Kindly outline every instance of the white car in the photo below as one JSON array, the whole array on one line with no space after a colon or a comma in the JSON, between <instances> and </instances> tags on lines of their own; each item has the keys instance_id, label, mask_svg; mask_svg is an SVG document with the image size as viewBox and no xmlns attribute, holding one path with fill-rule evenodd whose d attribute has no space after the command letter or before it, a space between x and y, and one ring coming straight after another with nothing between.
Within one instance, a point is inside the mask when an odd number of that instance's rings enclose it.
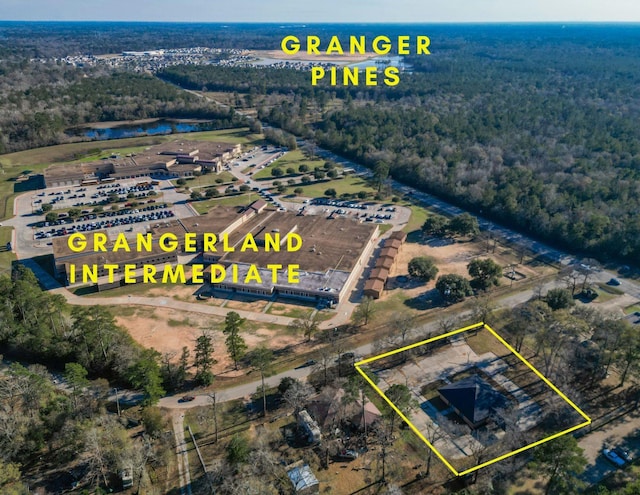
<instances>
[{"instance_id":1,"label":"white car","mask_svg":"<svg viewBox=\"0 0 640 495\"><path fill-rule=\"evenodd\" d=\"M613 451L605 448L602 452L605 457L612 463L617 467L624 467L625 463L625 461Z\"/></svg>"}]
</instances>

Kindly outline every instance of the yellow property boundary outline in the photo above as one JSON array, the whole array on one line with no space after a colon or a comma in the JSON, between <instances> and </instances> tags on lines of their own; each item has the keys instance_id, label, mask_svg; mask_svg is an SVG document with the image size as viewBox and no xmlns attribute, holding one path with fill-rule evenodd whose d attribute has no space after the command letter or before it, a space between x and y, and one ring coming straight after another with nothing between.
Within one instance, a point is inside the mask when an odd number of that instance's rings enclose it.
<instances>
[{"instance_id":1,"label":"yellow property boundary outline","mask_svg":"<svg viewBox=\"0 0 640 495\"><path fill-rule=\"evenodd\" d=\"M426 444L455 476L463 476L502 460L527 450L591 424L591 418L585 413L527 360L519 353L487 324L481 322L468 326L382 354L362 360L354 364L355 368L374 389L404 421L422 441ZM515 450L460 472L455 469L439 451L435 448L413 424L370 378L360 367L377 360L448 337L481 327L488 331L511 352L516 356L555 392L581 416L586 421Z\"/></svg>"}]
</instances>

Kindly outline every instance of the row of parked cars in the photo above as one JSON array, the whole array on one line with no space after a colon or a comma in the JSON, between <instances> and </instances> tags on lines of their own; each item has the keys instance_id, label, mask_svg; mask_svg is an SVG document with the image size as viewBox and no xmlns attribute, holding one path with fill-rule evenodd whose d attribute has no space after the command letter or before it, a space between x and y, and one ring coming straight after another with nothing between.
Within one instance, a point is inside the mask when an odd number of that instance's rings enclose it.
<instances>
[{"instance_id":1,"label":"row of parked cars","mask_svg":"<svg viewBox=\"0 0 640 495\"><path fill-rule=\"evenodd\" d=\"M97 213L91 213L87 210L82 211L83 214L75 219L75 222L84 222L98 218L114 217L135 214L146 211L152 211L167 208L167 204L162 203L151 205L137 209L129 208L125 208L120 210ZM64 214L60 214L65 216L53 222L47 222L43 221L36 223L36 227L47 227L74 223L74 220Z\"/></svg>"},{"instance_id":2,"label":"row of parked cars","mask_svg":"<svg viewBox=\"0 0 640 495\"><path fill-rule=\"evenodd\" d=\"M367 208L364 204L359 203L350 201L346 201L332 200L324 198L317 198L312 200L311 204L325 205L339 207L359 209L363 210Z\"/></svg>"},{"instance_id":3,"label":"row of parked cars","mask_svg":"<svg viewBox=\"0 0 640 495\"><path fill-rule=\"evenodd\" d=\"M253 188L253 190L255 190L267 201L271 201L278 209L278 211L286 211L286 210L281 203L279 203L269 191L265 189Z\"/></svg>"},{"instance_id":4,"label":"row of parked cars","mask_svg":"<svg viewBox=\"0 0 640 495\"><path fill-rule=\"evenodd\" d=\"M57 229L53 228L48 231L41 230L35 234L35 239L40 239L68 235L77 232L84 232L104 229L124 225L128 225L137 223L167 219L175 216L174 212L170 210L161 210L155 212L118 217L114 219L105 219L94 222L77 225L73 225Z\"/></svg>"}]
</instances>

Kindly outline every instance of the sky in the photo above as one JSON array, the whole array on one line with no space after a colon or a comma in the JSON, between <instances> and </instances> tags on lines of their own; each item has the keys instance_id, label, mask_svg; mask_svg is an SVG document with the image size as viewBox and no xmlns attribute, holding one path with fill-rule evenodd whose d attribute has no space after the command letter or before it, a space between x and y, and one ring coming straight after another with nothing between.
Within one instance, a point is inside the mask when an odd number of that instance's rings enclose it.
<instances>
[{"instance_id":1,"label":"sky","mask_svg":"<svg viewBox=\"0 0 640 495\"><path fill-rule=\"evenodd\" d=\"M337 22L409 22L413 23L454 22L640 22L640 0L442 0L438 2L428 2L424 0L278 0L143 0L0 0L0 20L92 20L139 21L236 22Z\"/></svg>"}]
</instances>

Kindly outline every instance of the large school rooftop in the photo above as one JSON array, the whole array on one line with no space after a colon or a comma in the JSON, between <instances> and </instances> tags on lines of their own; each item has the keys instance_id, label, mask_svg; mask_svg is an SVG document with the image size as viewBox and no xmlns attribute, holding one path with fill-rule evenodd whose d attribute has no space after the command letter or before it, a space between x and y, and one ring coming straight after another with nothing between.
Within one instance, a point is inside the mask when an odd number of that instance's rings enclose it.
<instances>
[{"instance_id":1,"label":"large school rooftop","mask_svg":"<svg viewBox=\"0 0 640 495\"><path fill-rule=\"evenodd\" d=\"M206 283L200 293L216 290L246 293L268 297L277 295L319 301L340 302L353 281L358 278L372 253L378 234L378 226L344 218L331 218L276 211L268 208L264 201L260 200L241 207L216 207L205 215L151 224L147 228L156 243L162 234L172 233L180 240L188 233L196 233L197 257L193 261L208 264L236 265L240 274L239 281L232 281L230 269L225 280L212 284ZM95 253L89 248L80 253L71 252L67 244L67 236L53 239L54 264L57 276L68 284L71 263L77 266L109 263L134 264L139 268L146 264L159 265L158 272L165 266L177 263L179 256L185 254L183 243L174 253L166 253L155 246L150 252L119 252ZM238 245L250 233L260 247L266 235L280 233L283 245L281 250L268 252L263 249L241 252ZM203 238L205 233L228 236L228 245L237 247L234 252L203 252ZM276 283L271 282L271 273L266 266L271 264L299 265L299 283L288 283L286 276L280 277ZM298 251L288 252L284 244L288 235L294 233L302 238L302 246ZM252 264L260 268L262 282L243 283L244 275ZM119 269L117 282L97 281L98 290L123 285L123 272Z\"/></svg>"}]
</instances>

